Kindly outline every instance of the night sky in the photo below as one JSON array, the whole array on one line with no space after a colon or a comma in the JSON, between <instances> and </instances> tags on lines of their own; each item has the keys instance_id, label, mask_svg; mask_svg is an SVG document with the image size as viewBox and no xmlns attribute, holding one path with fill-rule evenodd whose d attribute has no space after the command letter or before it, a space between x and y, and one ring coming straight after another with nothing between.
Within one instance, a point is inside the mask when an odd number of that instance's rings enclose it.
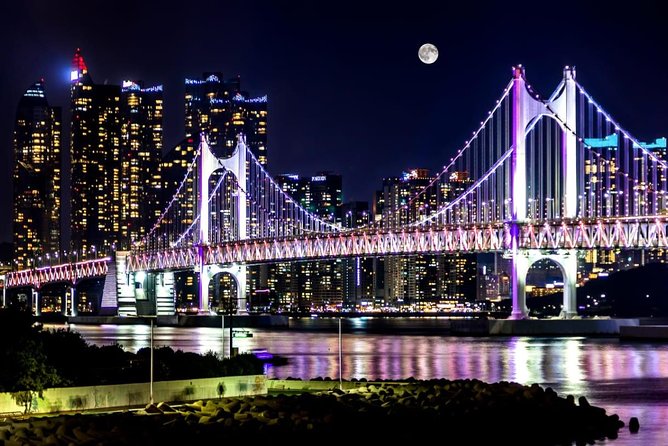
<instances>
[{"instance_id":1,"label":"night sky","mask_svg":"<svg viewBox=\"0 0 668 446\"><path fill-rule=\"evenodd\" d=\"M173 146L183 135L183 78L199 76L205 71L222 71L226 78L241 74L243 88L253 95L269 95L269 171L310 175L319 170L330 170L344 175L344 200L372 200L372 192L380 186L383 176L393 176L410 167L427 167L438 171L484 118L510 79L512 64L524 64L528 80L545 97L560 81L563 65L576 65L578 81L626 128L642 141L668 135L668 17L660 12L659 3L630 2L624 9L610 6L615 2L529 2L505 1L490 4L465 0L454 6L412 0L388 7L388 1L362 7L361 1L267 2L243 1L190 1L177 8L155 1L128 2L6 1L0 8L1 59L0 96L0 241L11 241L11 140L17 103L28 85L44 77L50 104L64 107L64 137L69 133L69 69L74 50L80 46L94 82L119 84L123 79L143 80L146 85L165 84L165 148ZM436 45L440 53L437 63L425 65L417 58L418 47L427 41ZM69 159L69 145L63 149Z\"/></svg>"}]
</instances>

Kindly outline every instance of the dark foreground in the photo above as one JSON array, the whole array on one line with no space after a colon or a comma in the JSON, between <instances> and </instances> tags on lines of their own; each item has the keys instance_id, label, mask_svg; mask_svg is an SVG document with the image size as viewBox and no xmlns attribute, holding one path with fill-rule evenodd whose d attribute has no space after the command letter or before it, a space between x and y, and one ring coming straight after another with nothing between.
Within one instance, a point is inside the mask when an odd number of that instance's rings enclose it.
<instances>
[{"instance_id":1,"label":"dark foreground","mask_svg":"<svg viewBox=\"0 0 668 446\"><path fill-rule=\"evenodd\" d=\"M256 444L266 441L283 444L330 444L334 443L363 444L369 441L395 444L436 438L440 444L478 444L483 443L525 445L593 444L595 440L617 438L617 431L625 425L616 415L607 415L603 408L591 406L583 396L576 402L572 396L561 398L552 389L505 382L489 384L476 380L431 380L402 383L374 383L347 391L334 390L313 394L263 396L202 401L173 408L162 403L137 412L76 415L10 420L0 425L0 438L6 444L105 444L199 444L203 442Z\"/></svg>"}]
</instances>

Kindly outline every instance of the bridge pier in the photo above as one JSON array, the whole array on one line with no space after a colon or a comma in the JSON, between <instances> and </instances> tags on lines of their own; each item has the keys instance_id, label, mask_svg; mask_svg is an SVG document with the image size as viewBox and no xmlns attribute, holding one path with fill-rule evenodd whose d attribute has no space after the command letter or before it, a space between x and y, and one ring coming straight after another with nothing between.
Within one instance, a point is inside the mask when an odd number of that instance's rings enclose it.
<instances>
[{"instance_id":1,"label":"bridge pier","mask_svg":"<svg viewBox=\"0 0 668 446\"><path fill-rule=\"evenodd\" d=\"M209 286L211 278L210 271L210 267L206 265L202 265L198 271L199 281L199 313L210 313L209 290Z\"/></svg>"},{"instance_id":2,"label":"bridge pier","mask_svg":"<svg viewBox=\"0 0 668 446\"><path fill-rule=\"evenodd\" d=\"M512 296L512 306L511 319L524 319L528 317L528 309L526 305L526 277L529 269L534 262L547 257L555 262L561 270L564 280L564 295L563 308L560 317L569 318L577 316L576 290L577 274L577 251L562 250L555 253L545 254L537 250L519 250L521 231L518 224L527 222L527 175L526 140L531 124L544 116L557 116L559 124L562 128L562 149L563 163L561 170L564 180L564 206L558 217L575 218L577 214L577 142L574 133L577 121L575 71L574 67L564 67L563 88L558 96L551 98L550 102L543 102L529 93L526 85L524 67L513 67L512 116L512 142L514 149L511 160L511 173L510 178L511 204L510 227L512 266L511 276Z\"/></svg>"},{"instance_id":3,"label":"bridge pier","mask_svg":"<svg viewBox=\"0 0 668 446\"><path fill-rule=\"evenodd\" d=\"M31 301L32 311L34 315L39 316L41 313L41 309L39 300L40 300L39 292L37 289L33 288L31 290Z\"/></svg>"},{"instance_id":4,"label":"bridge pier","mask_svg":"<svg viewBox=\"0 0 668 446\"><path fill-rule=\"evenodd\" d=\"M539 260L548 259L554 262L562 272L563 280L563 306L559 316L563 319L571 319L577 317L577 259L577 251L563 250L547 253L537 250L521 250L513 255L513 265L511 277L512 295L512 309L510 318L515 320L528 318L529 313L526 303L526 277L531 266Z\"/></svg>"},{"instance_id":5,"label":"bridge pier","mask_svg":"<svg viewBox=\"0 0 668 446\"><path fill-rule=\"evenodd\" d=\"M7 285L6 276L4 275L0 275L0 282L2 282L2 307L5 308L6 306L6 295Z\"/></svg>"},{"instance_id":6,"label":"bridge pier","mask_svg":"<svg viewBox=\"0 0 668 446\"><path fill-rule=\"evenodd\" d=\"M73 286L70 289L69 298L70 304L70 308L69 315L74 316L78 316L78 305L76 295L76 288L77 287Z\"/></svg>"},{"instance_id":7,"label":"bridge pier","mask_svg":"<svg viewBox=\"0 0 668 446\"><path fill-rule=\"evenodd\" d=\"M200 273L200 311L210 312L210 305L208 292L211 279L219 273L228 273L236 282L237 315L242 315L247 314L247 299L246 295L247 275L246 265L236 264L226 266L214 265L206 265ZM201 306L206 302L206 307ZM207 308L204 310L201 308Z\"/></svg>"},{"instance_id":8,"label":"bridge pier","mask_svg":"<svg viewBox=\"0 0 668 446\"><path fill-rule=\"evenodd\" d=\"M517 251L512 254L511 284L512 302L512 309L510 319L517 320L528 318L529 312L526 303L526 281L527 273L530 267L528 258L518 251Z\"/></svg>"}]
</instances>

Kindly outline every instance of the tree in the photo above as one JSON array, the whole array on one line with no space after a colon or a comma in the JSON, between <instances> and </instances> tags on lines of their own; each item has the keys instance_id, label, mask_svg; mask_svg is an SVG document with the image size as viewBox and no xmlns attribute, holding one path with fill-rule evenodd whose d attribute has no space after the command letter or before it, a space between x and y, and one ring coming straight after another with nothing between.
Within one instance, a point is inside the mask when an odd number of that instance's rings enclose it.
<instances>
[{"instance_id":1,"label":"tree","mask_svg":"<svg viewBox=\"0 0 668 446\"><path fill-rule=\"evenodd\" d=\"M27 338L17 342L16 347L9 355L11 359L9 367L11 369L8 386L16 402L24 407L24 413L29 413L32 409L33 401L36 396L43 398L43 391L47 388L58 384L60 380L54 368L49 365L41 344L36 340Z\"/></svg>"}]
</instances>

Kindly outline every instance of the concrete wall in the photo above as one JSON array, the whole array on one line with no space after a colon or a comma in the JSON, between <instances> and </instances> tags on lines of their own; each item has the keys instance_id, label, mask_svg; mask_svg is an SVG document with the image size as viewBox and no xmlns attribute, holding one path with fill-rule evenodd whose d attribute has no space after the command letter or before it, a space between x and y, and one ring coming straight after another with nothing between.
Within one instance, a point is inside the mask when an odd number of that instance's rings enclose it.
<instances>
[{"instance_id":1,"label":"concrete wall","mask_svg":"<svg viewBox=\"0 0 668 446\"><path fill-rule=\"evenodd\" d=\"M78 411L96 409L138 407L145 406L149 401L149 383L135 383L114 385L79 387L59 388L46 389L43 394L43 399L35 396L31 413L49 413L67 411ZM267 393L267 381L264 375L239 376L172 381L162 381L153 383L154 402L182 402L218 398L222 396L228 397L252 395L261 395ZM0 413L22 413L24 408L16 403L11 393L0 393ZM223 393L219 395L219 384L222 384Z\"/></svg>"},{"instance_id":2,"label":"concrete wall","mask_svg":"<svg viewBox=\"0 0 668 446\"><path fill-rule=\"evenodd\" d=\"M489 335L523 335L534 336L553 335L560 336L583 335L618 335L622 326L638 326L638 319L590 319L548 319L526 320L489 320Z\"/></svg>"}]
</instances>

